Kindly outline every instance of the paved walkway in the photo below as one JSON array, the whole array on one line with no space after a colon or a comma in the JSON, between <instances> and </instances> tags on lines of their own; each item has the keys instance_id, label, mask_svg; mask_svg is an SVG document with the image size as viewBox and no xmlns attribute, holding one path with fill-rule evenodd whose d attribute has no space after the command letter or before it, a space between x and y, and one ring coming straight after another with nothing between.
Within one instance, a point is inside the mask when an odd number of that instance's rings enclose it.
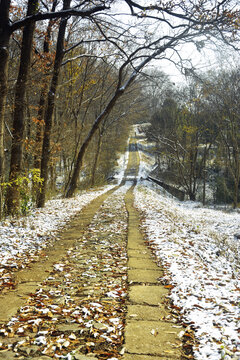
<instances>
[{"instance_id":1,"label":"paved walkway","mask_svg":"<svg viewBox=\"0 0 240 360\"><path fill-rule=\"evenodd\" d=\"M124 360L147 360L174 359L176 360L181 358L181 342L178 335L183 329L173 321L164 304L168 290L161 284L160 280L163 275L163 270L155 263L154 258L149 249L144 242L143 237L139 229L140 221L139 214L134 207L134 186L127 193L125 199L127 210L129 215L128 232L128 244L127 248L128 254L128 267L129 299L127 309L125 336L125 353ZM133 139L130 145L129 165L126 172L126 178L137 177L139 165L139 157L136 146Z\"/></svg>"},{"instance_id":2,"label":"paved walkway","mask_svg":"<svg viewBox=\"0 0 240 360\"><path fill-rule=\"evenodd\" d=\"M130 144L129 162L124 182L131 181L126 187L120 186L95 200L82 211L72 222L49 253L48 261L34 263L31 268L16 274L19 285L17 289L0 298L0 359L13 360L17 358L21 359L50 360L58 355L62 360L71 353L71 360L117 359L128 360L176 360L181 358L181 342L178 336L182 329L175 321L165 305L168 290L160 283L164 272L156 263L139 230L140 219L139 214L134 207L134 196L133 192L139 166L139 156L133 139ZM9 323L8 318L15 314L15 316Z\"/></svg>"},{"instance_id":3,"label":"paved walkway","mask_svg":"<svg viewBox=\"0 0 240 360\"><path fill-rule=\"evenodd\" d=\"M165 297L169 291L159 282L164 271L155 264L154 258L145 244L142 235L139 230L139 215L133 206L133 193L131 189L127 194L126 199L126 203L129 216L128 241L128 270L129 292L129 300L127 308L127 317L125 333L125 352L124 360L142 360L177 359L181 359L181 342L178 336L182 328L174 322L170 320L164 320L170 317L164 304Z\"/></svg>"}]
</instances>

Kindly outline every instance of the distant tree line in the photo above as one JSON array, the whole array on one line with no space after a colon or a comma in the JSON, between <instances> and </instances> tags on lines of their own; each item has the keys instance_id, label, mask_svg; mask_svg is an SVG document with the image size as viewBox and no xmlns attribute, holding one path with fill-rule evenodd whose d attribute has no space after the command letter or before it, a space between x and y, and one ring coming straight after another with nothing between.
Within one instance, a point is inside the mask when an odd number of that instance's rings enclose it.
<instances>
[{"instance_id":1,"label":"distant tree line","mask_svg":"<svg viewBox=\"0 0 240 360\"><path fill-rule=\"evenodd\" d=\"M207 189L210 189L213 195L212 201L220 203L232 203L236 208L240 200L239 192L240 182L240 67L234 69L197 75L191 77L184 88L176 89L170 82L160 93L161 101L155 108L150 120L150 125L147 132L149 140L156 142L155 151L158 166L157 171L160 178L184 190L190 200L201 200L205 205Z\"/></svg>"}]
</instances>

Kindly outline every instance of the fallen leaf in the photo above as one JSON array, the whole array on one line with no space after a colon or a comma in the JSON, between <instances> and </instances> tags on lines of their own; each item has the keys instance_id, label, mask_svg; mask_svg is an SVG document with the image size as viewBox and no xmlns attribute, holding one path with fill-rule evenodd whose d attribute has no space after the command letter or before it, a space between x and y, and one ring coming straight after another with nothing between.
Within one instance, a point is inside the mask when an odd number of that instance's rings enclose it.
<instances>
[{"instance_id":1,"label":"fallen leaf","mask_svg":"<svg viewBox=\"0 0 240 360\"><path fill-rule=\"evenodd\" d=\"M152 329L151 332L152 335L156 337L158 335L158 331L156 329Z\"/></svg>"}]
</instances>

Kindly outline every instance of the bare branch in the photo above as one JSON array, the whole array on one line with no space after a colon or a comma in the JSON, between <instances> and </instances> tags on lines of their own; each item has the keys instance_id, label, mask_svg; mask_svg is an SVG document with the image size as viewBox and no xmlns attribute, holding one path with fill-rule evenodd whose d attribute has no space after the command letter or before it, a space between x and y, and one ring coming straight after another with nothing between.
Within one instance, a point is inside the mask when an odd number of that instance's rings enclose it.
<instances>
[{"instance_id":1,"label":"bare branch","mask_svg":"<svg viewBox=\"0 0 240 360\"><path fill-rule=\"evenodd\" d=\"M93 16L94 14L104 10L108 9L109 7L105 5L99 5L101 6L96 6L91 8L87 10L82 10L72 9L74 8L54 12L40 13L40 12L34 15L30 16L28 16L20 20L15 22L11 25L10 26L10 31L11 33L18 29L22 28L23 27L32 22L49 19L65 18L73 16L77 16L83 18L85 18Z\"/></svg>"},{"instance_id":2,"label":"bare branch","mask_svg":"<svg viewBox=\"0 0 240 360\"><path fill-rule=\"evenodd\" d=\"M61 64L61 66L63 66L78 59L85 58L91 58L100 59L104 61L106 59L104 58L115 56L113 55L118 55L116 54L105 54L104 56L100 56L91 54L84 53L86 54L81 54L69 59L68 59Z\"/></svg>"}]
</instances>

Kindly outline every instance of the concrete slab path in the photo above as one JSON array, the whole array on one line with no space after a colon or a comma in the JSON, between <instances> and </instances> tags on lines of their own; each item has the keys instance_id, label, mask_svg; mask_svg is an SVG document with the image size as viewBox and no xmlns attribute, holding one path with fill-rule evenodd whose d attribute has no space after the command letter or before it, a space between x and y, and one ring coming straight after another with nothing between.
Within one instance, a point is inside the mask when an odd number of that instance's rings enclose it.
<instances>
[{"instance_id":1,"label":"concrete slab path","mask_svg":"<svg viewBox=\"0 0 240 360\"><path fill-rule=\"evenodd\" d=\"M125 199L127 210L129 215L128 234L128 267L129 297L127 309L125 336L125 354L122 360L145 360L182 359L182 354L181 350L182 344L179 335L183 328L178 324L173 321L165 321L169 316L169 312L165 305L165 299L168 294L168 290L162 285L160 280L163 275L163 271L156 263L152 254L145 244L143 237L139 229L140 219L138 212L134 207L134 203L133 186L127 193ZM137 164L138 160L138 156L137 152L131 152L131 159L130 164ZM134 168L127 170L134 176Z\"/></svg>"},{"instance_id":2,"label":"concrete slab path","mask_svg":"<svg viewBox=\"0 0 240 360\"><path fill-rule=\"evenodd\" d=\"M19 284L16 290L0 297L0 328L1 332L0 359L12 360L16 358L30 360L50 360L61 354L66 358L66 353L74 352L72 358L76 360L98 359L145 360L173 360L183 359L181 351L182 345L179 334L183 329L174 319L166 306L166 297L169 291L160 283L164 272L157 264L139 229L140 217L134 206L134 196L133 191L139 169L139 158L134 138L130 143L129 163L123 183L130 181L130 188L125 195L125 189L122 195L114 193L117 187L91 203L71 222L71 226L64 231L55 246L49 250L47 260L33 264L31 269L20 271L16 275ZM128 258L128 274L126 274L126 238L128 238L127 250ZM14 315L15 319L12 323L7 320ZM65 342L60 346L59 339ZM128 289L127 305L125 301Z\"/></svg>"}]
</instances>

